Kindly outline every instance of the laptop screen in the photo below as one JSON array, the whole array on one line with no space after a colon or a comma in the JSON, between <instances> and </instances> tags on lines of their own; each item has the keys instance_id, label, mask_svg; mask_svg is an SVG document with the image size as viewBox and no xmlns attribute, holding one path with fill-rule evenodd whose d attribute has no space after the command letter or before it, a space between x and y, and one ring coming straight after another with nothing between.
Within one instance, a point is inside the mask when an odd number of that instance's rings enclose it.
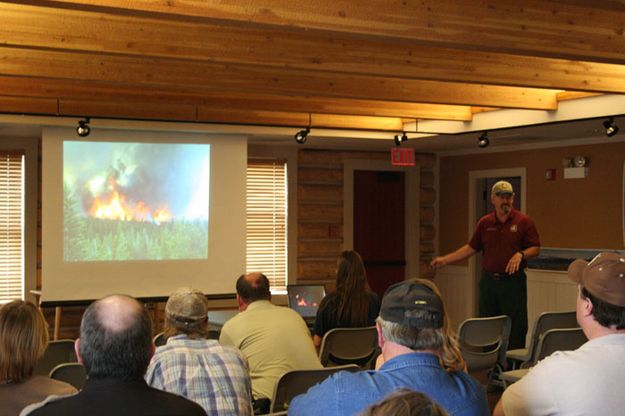
<instances>
[{"instance_id":1,"label":"laptop screen","mask_svg":"<svg viewBox=\"0 0 625 416\"><path fill-rule=\"evenodd\" d=\"M319 305L325 294L325 289L324 285L320 284L318 285L288 285L287 288L289 307L295 310L304 318L315 318Z\"/></svg>"}]
</instances>

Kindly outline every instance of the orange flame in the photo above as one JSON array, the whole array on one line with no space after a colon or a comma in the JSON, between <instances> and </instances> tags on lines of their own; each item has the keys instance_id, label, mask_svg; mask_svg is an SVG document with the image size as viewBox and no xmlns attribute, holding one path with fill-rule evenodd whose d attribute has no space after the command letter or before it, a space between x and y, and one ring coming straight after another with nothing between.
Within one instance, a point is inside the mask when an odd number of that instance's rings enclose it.
<instances>
[{"instance_id":1,"label":"orange flame","mask_svg":"<svg viewBox=\"0 0 625 416\"><path fill-rule=\"evenodd\" d=\"M165 207L153 210L143 201L132 203L127 202L127 198L116 189L115 179L109 178L109 188L113 188L107 197L95 196L89 210L89 215L96 218L105 219L127 221L135 221L139 222L152 221L157 224L171 221L173 217L170 211Z\"/></svg>"}]
</instances>

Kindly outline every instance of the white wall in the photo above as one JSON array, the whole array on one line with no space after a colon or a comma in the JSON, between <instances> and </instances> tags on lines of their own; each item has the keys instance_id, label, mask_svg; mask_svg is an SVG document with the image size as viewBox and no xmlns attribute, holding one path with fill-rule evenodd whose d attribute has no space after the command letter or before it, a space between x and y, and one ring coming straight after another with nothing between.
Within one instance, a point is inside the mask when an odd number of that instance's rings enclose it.
<instances>
[{"instance_id":1,"label":"white wall","mask_svg":"<svg viewBox=\"0 0 625 416\"><path fill-rule=\"evenodd\" d=\"M528 325L528 338L538 315L546 311L574 311L576 305L577 285L568 279L567 272L527 269ZM468 267L458 266L448 266L437 271L437 277L435 281L441 291L451 319L452 328L457 328L462 321L468 318L477 316L477 311L473 311L469 296L473 289Z\"/></svg>"}]
</instances>

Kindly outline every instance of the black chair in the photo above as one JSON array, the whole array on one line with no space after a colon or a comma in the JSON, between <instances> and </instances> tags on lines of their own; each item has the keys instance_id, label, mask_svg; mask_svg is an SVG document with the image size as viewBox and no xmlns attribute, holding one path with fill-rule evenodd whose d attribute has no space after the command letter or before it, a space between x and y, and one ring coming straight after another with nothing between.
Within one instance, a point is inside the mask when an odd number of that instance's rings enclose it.
<instances>
[{"instance_id":1,"label":"black chair","mask_svg":"<svg viewBox=\"0 0 625 416\"><path fill-rule=\"evenodd\" d=\"M68 339L64 339L62 340L50 341L42 357L38 361L35 367L34 372L35 375L39 375L48 376L51 370L58 365L64 363L77 362L77 359L74 348L74 340Z\"/></svg>"},{"instance_id":2,"label":"black chair","mask_svg":"<svg viewBox=\"0 0 625 416\"><path fill-rule=\"evenodd\" d=\"M63 381L73 386L80 391L83 388L87 378L85 369L83 365L79 363L64 363L58 365L51 370L49 374L50 378L58 380Z\"/></svg>"},{"instance_id":3,"label":"black chair","mask_svg":"<svg viewBox=\"0 0 625 416\"><path fill-rule=\"evenodd\" d=\"M289 402L296 396L307 392L309 388L321 382L334 373L344 370L354 372L361 370L357 365L351 364L349 365L330 367L320 369L300 370L293 370L286 373L281 376L276 383L270 409L271 413L284 411L288 410Z\"/></svg>"},{"instance_id":4,"label":"black chair","mask_svg":"<svg viewBox=\"0 0 625 416\"><path fill-rule=\"evenodd\" d=\"M166 344L167 340L165 337L163 332L159 332L161 333L156 334L153 339L153 342L156 347L162 346Z\"/></svg>"}]
</instances>

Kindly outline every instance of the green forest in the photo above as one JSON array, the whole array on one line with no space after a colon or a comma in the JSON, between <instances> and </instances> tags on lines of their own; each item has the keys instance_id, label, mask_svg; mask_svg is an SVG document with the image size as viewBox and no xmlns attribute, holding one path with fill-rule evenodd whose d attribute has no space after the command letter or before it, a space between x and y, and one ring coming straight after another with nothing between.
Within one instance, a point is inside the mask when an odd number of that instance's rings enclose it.
<instances>
[{"instance_id":1,"label":"green forest","mask_svg":"<svg viewBox=\"0 0 625 416\"><path fill-rule=\"evenodd\" d=\"M175 221L163 223L159 225L149 222L141 222L101 219L81 216L76 197L64 186L64 261L153 260L196 259L207 258L208 246L208 221Z\"/></svg>"}]
</instances>

